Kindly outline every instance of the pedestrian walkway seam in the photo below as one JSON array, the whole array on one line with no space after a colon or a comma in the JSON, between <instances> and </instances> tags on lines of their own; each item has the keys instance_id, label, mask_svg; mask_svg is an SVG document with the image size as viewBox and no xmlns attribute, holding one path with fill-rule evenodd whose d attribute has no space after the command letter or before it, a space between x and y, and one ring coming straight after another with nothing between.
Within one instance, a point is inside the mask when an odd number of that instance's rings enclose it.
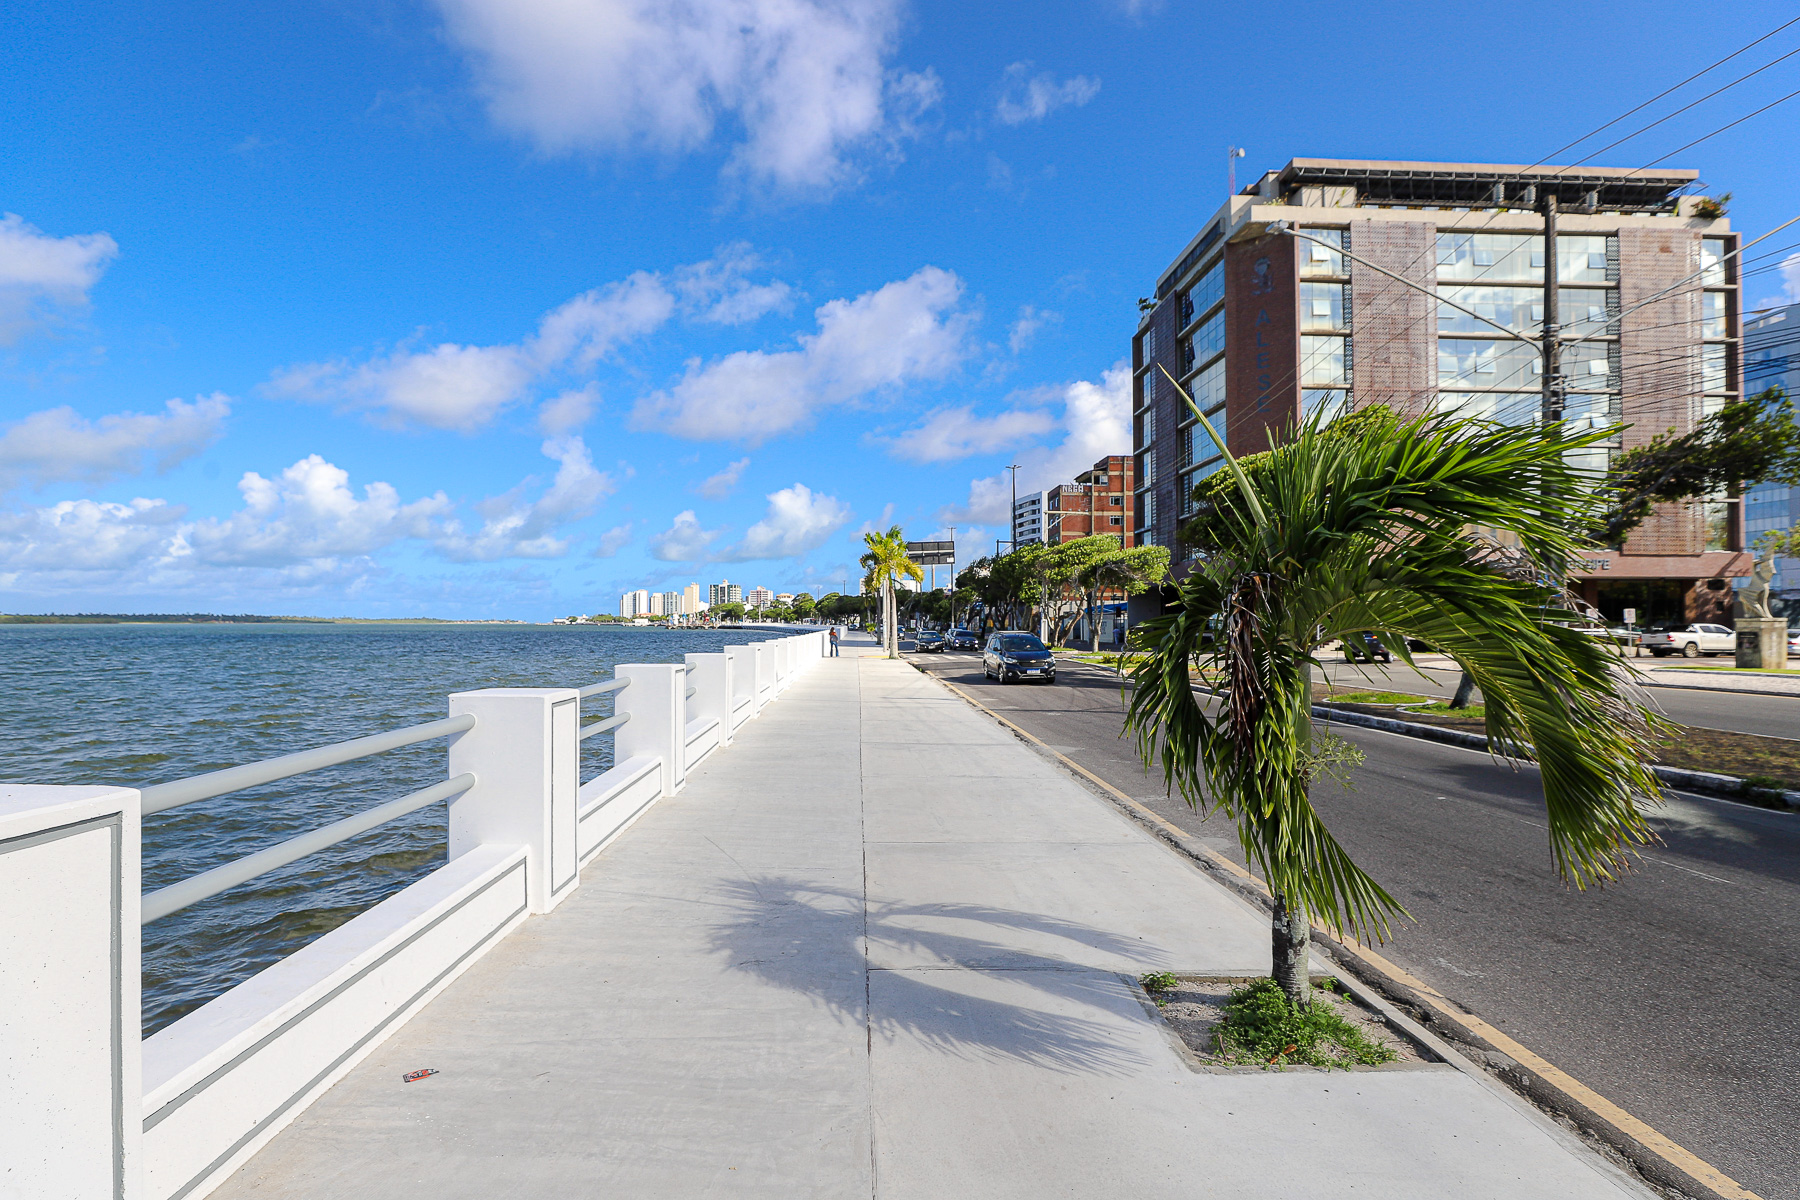
<instances>
[{"instance_id":1,"label":"pedestrian walkway seam","mask_svg":"<svg viewBox=\"0 0 1800 1200\"><path fill-rule=\"evenodd\" d=\"M1458 1012L1444 995L1375 952L1359 945L1352 949L1321 927L1314 925L1313 934L1332 948L1362 961L1364 967L1401 993L1414 992L1413 1000L1473 1044L1483 1043L1529 1068L1551 1089L1551 1101L1531 1094L1527 1078L1527 1098L1571 1115L1590 1133L1627 1158L1649 1179L1690 1190L1697 1183L1706 1194L1728 1200L1762 1200L1757 1194L1473 1014ZM1053 757L1062 765L1100 788L1160 832L1186 854L1228 874L1263 897L1268 897L1266 885L1246 870L946 680L920 669L921 673ZM1487 1084L1490 1077L1460 1054L1451 1055L1452 1063Z\"/></svg>"}]
</instances>

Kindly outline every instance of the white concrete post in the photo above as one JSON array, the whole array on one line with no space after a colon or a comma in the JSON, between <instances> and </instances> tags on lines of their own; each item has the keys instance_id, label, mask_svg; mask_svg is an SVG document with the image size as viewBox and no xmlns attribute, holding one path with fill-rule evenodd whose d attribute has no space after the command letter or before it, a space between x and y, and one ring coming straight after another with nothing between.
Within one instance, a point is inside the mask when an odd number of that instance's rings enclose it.
<instances>
[{"instance_id":1,"label":"white concrete post","mask_svg":"<svg viewBox=\"0 0 1800 1200\"><path fill-rule=\"evenodd\" d=\"M715 720L719 721L721 746L730 744L730 710L732 702L732 682L733 660L725 653L689 653L685 657L689 669L687 681L698 690L689 702L687 715L689 720Z\"/></svg>"},{"instance_id":2,"label":"white concrete post","mask_svg":"<svg viewBox=\"0 0 1800 1200\"><path fill-rule=\"evenodd\" d=\"M632 684L616 695L615 713L629 712L632 719L614 732L615 764L637 756L661 758L662 796L672 796L685 784L685 669L672 664L628 664L615 667L614 678L630 678Z\"/></svg>"},{"instance_id":3,"label":"white concrete post","mask_svg":"<svg viewBox=\"0 0 1800 1200\"><path fill-rule=\"evenodd\" d=\"M759 642L754 645L755 661L755 686L753 712L759 713L769 700L773 698L771 682L772 678L772 653L767 643Z\"/></svg>"},{"instance_id":4,"label":"white concrete post","mask_svg":"<svg viewBox=\"0 0 1800 1200\"><path fill-rule=\"evenodd\" d=\"M731 665L728 676L732 689L728 705L730 730L734 732L755 715L755 702L754 697L756 676L754 647L746 645L725 647L724 654ZM743 704L745 700L751 701L748 705Z\"/></svg>"},{"instance_id":5,"label":"white concrete post","mask_svg":"<svg viewBox=\"0 0 1800 1200\"><path fill-rule=\"evenodd\" d=\"M5 785L0 786L0 1183L8 1200L69 1200L74 1197L140 1200L141 1191L142 1087L140 1044L140 799L135 788Z\"/></svg>"},{"instance_id":6,"label":"white concrete post","mask_svg":"<svg viewBox=\"0 0 1800 1200\"><path fill-rule=\"evenodd\" d=\"M573 688L502 688L456 693L449 696L449 715L474 714L476 726L453 737L449 745L449 775L470 772L478 778L474 786L449 802L448 856L452 859L483 845L515 845L527 847L527 899L531 913L547 913L578 886L576 826L579 761L579 696Z\"/></svg>"},{"instance_id":7,"label":"white concrete post","mask_svg":"<svg viewBox=\"0 0 1800 1200\"><path fill-rule=\"evenodd\" d=\"M788 642L785 637L772 642L775 679L775 689L777 694L785 691L790 681L791 668Z\"/></svg>"}]
</instances>

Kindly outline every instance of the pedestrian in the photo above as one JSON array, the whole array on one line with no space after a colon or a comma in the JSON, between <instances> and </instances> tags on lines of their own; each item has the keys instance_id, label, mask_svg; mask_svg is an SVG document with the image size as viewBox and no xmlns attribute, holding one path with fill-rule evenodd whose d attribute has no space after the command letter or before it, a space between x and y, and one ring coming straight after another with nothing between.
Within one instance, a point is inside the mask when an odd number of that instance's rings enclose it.
<instances>
[{"instance_id":1,"label":"pedestrian","mask_svg":"<svg viewBox=\"0 0 1800 1200\"><path fill-rule=\"evenodd\" d=\"M839 656L839 630L837 626L833 625L830 629L829 637L830 645L830 656L835 657Z\"/></svg>"}]
</instances>

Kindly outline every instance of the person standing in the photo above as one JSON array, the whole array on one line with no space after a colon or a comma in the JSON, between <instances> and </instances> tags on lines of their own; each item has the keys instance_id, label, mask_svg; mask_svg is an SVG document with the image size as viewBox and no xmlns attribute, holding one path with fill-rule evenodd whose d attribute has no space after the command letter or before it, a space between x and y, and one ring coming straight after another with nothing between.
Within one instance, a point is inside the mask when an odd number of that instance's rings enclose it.
<instances>
[{"instance_id":1,"label":"person standing","mask_svg":"<svg viewBox=\"0 0 1800 1200\"><path fill-rule=\"evenodd\" d=\"M837 626L833 625L830 629L829 635L830 649L830 657L839 657L839 630Z\"/></svg>"}]
</instances>

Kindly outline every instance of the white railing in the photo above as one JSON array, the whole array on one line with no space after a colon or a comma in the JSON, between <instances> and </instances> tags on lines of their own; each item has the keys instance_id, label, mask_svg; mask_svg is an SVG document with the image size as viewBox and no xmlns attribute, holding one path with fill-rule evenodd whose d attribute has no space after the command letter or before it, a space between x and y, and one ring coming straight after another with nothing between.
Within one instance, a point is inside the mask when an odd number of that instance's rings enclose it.
<instances>
[{"instance_id":1,"label":"white railing","mask_svg":"<svg viewBox=\"0 0 1800 1200\"><path fill-rule=\"evenodd\" d=\"M688 656L685 664L622 664L612 680L577 688L493 689L453 694L445 719L145 788L0 785L0 1038L9 1072L0 1091L0 1148L10 1200L61 1200L72 1196L157 1200L204 1196L511 929L565 901L579 887L581 869L704 761L825 652L822 631ZM444 801L450 806L446 864L148 1038L139 1039L141 926L413 811ZM448 738L446 779L433 785L141 896L141 816L434 739ZM613 734L613 765L582 783L579 748L589 737ZM583 724L581 703L611 695L614 713Z\"/></svg>"}]
</instances>

